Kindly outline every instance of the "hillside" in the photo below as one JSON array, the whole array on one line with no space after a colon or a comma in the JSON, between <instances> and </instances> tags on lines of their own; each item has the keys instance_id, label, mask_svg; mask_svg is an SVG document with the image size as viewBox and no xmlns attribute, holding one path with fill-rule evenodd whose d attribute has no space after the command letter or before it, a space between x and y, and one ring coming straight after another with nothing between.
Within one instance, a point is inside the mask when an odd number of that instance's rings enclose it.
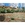
<instances>
[{"instance_id":1,"label":"hillside","mask_svg":"<svg viewBox=\"0 0 25 25\"><path fill-rule=\"evenodd\" d=\"M21 11L21 9L18 8L15 8L14 7L12 8L12 7L8 7L7 6L5 7L5 6L0 6L0 18L2 16L5 17L5 20L3 22L25 22L25 11ZM12 10L11 12L10 10ZM6 10L7 12L5 12ZM1 21L2 18L0 20ZM7 9L10 9L10 10ZM13 9L13 10L12 9ZM7 10L8 10L8 11ZM16 11L15 10L16 10ZM1 12L2 11L2 12ZM4 13L3 13L4 12Z\"/></svg>"}]
</instances>

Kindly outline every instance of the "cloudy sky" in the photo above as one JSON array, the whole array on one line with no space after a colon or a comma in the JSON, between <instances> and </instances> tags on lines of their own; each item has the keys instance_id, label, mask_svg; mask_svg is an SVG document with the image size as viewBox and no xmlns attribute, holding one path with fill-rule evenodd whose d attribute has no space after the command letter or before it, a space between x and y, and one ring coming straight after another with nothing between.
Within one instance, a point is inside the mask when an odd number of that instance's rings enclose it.
<instances>
[{"instance_id":1,"label":"cloudy sky","mask_svg":"<svg viewBox=\"0 0 25 25\"><path fill-rule=\"evenodd\" d=\"M16 7L14 8L19 7L21 7L19 8L24 7L25 7L25 3L0 3L0 6L7 6Z\"/></svg>"}]
</instances>

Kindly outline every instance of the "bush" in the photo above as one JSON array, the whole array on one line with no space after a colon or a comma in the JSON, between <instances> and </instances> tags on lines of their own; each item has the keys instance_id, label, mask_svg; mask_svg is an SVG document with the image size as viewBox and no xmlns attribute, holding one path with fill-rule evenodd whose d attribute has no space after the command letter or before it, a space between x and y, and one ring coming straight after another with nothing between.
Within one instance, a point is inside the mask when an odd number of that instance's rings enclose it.
<instances>
[{"instance_id":1,"label":"bush","mask_svg":"<svg viewBox=\"0 0 25 25\"><path fill-rule=\"evenodd\" d=\"M0 8L0 13L5 13L6 11L6 9L4 8Z\"/></svg>"},{"instance_id":2,"label":"bush","mask_svg":"<svg viewBox=\"0 0 25 25\"><path fill-rule=\"evenodd\" d=\"M14 12L13 8L12 10L8 9L7 12L8 13L13 13Z\"/></svg>"},{"instance_id":3,"label":"bush","mask_svg":"<svg viewBox=\"0 0 25 25\"><path fill-rule=\"evenodd\" d=\"M5 13L7 13L7 10L5 8Z\"/></svg>"},{"instance_id":4,"label":"bush","mask_svg":"<svg viewBox=\"0 0 25 25\"><path fill-rule=\"evenodd\" d=\"M3 7L0 11L0 13L6 13L8 11L4 8Z\"/></svg>"},{"instance_id":5,"label":"bush","mask_svg":"<svg viewBox=\"0 0 25 25\"><path fill-rule=\"evenodd\" d=\"M14 12L19 12L19 10L17 10Z\"/></svg>"},{"instance_id":6,"label":"bush","mask_svg":"<svg viewBox=\"0 0 25 25\"><path fill-rule=\"evenodd\" d=\"M11 18L11 20L14 20L14 18Z\"/></svg>"},{"instance_id":7,"label":"bush","mask_svg":"<svg viewBox=\"0 0 25 25\"><path fill-rule=\"evenodd\" d=\"M12 8L11 13L15 12L14 8L13 10Z\"/></svg>"},{"instance_id":8,"label":"bush","mask_svg":"<svg viewBox=\"0 0 25 25\"><path fill-rule=\"evenodd\" d=\"M9 9L8 8L7 13L11 13L11 10Z\"/></svg>"},{"instance_id":9,"label":"bush","mask_svg":"<svg viewBox=\"0 0 25 25\"><path fill-rule=\"evenodd\" d=\"M0 14L2 9L3 8L0 8Z\"/></svg>"},{"instance_id":10,"label":"bush","mask_svg":"<svg viewBox=\"0 0 25 25\"><path fill-rule=\"evenodd\" d=\"M24 7L22 7L23 11L24 13Z\"/></svg>"},{"instance_id":11,"label":"bush","mask_svg":"<svg viewBox=\"0 0 25 25\"><path fill-rule=\"evenodd\" d=\"M2 8L1 13L5 13L5 9L3 9Z\"/></svg>"}]
</instances>

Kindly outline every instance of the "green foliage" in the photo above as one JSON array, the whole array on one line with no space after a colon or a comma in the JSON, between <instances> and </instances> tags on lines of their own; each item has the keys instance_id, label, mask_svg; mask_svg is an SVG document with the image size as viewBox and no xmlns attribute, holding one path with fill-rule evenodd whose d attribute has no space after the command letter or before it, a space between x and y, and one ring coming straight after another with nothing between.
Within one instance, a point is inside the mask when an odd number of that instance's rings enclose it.
<instances>
[{"instance_id":1,"label":"green foliage","mask_svg":"<svg viewBox=\"0 0 25 25\"><path fill-rule=\"evenodd\" d=\"M3 8L0 8L0 14L2 9Z\"/></svg>"},{"instance_id":2,"label":"green foliage","mask_svg":"<svg viewBox=\"0 0 25 25\"><path fill-rule=\"evenodd\" d=\"M5 13L7 10L4 8L0 8L0 13Z\"/></svg>"},{"instance_id":3,"label":"green foliage","mask_svg":"<svg viewBox=\"0 0 25 25\"><path fill-rule=\"evenodd\" d=\"M5 13L7 13L7 10L5 8Z\"/></svg>"},{"instance_id":4,"label":"green foliage","mask_svg":"<svg viewBox=\"0 0 25 25\"><path fill-rule=\"evenodd\" d=\"M9 9L8 8L7 13L11 13L11 10Z\"/></svg>"},{"instance_id":5,"label":"green foliage","mask_svg":"<svg viewBox=\"0 0 25 25\"><path fill-rule=\"evenodd\" d=\"M7 12L8 13L13 13L14 12L13 8L12 10L8 9Z\"/></svg>"},{"instance_id":6,"label":"green foliage","mask_svg":"<svg viewBox=\"0 0 25 25\"><path fill-rule=\"evenodd\" d=\"M14 8L13 10L12 8L11 13L15 12Z\"/></svg>"},{"instance_id":7,"label":"green foliage","mask_svg":"<svg viewBox=\"0 0 25 25\"><path fill-rule=\"evenodd\" d=\"M14 18L11 18L11 20L14 20Z\"/></svg>"},{"instance_id":8,"label":"green foliage","mask_svg":"<svg viewBox=\"0 0 25 25\"><path fill-rule=\"evenodd\" d=\"M24 7L22 7L23 11L24 13Z\"/></svg>"},{"instance_id":9,"label":"green foliage","mask_svg":"<svg viewBox=\"0 0 25 25\"><path fill-rule=\"evenodd\" d=\"M21 9L15 10L12 8L12 10L8 9L7 11L5 8L0 8L0 13L9 13L20 12L25 12L24 8L23 6L21 11Z\"/></svg>"},{"instance_id":10,"label":"green foliage","mask_svg":"<svg viewBox=\"0 0 25 25\"><path fill-rule=\"evenodd\" d=\"M19 12L19 10L17 10L14 12Z\"/></svg>"},{"instance_id":11,"label":"green foliage","mask_svg":"<svg viewBox=\"0 0 25 25\"><path fill-rule=\"evenodd\" d=\"M1 11L1 13L5 13L5 9L4 7Z\"/></svg>"}]
</instances>

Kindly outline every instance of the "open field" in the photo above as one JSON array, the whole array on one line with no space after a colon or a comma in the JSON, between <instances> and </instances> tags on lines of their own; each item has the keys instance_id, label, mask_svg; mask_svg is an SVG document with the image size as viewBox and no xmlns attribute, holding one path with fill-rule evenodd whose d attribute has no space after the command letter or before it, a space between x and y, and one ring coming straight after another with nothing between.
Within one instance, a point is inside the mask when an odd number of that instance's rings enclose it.
<instances>
[{"instance_id":1,"label":"open field","mask_svg":"<svg viewBox=\"0 0 25 25\"><path fill-rule=\"evenodd\" d=\"M11 20L11 23L13 21L14 22L19 21L19 22L23 21L24 23L25 19L25 13L23 12L20 12L16 13L5 13L4 15L6 19L9 18L12 19L10 18L14 18L16 20ZM2 12L0 15L3 15ZM9 20L10 19L8 19L8 20ZM6 21L6 20L5 19L5 21Z\"/></svg>"}]
</instances>

